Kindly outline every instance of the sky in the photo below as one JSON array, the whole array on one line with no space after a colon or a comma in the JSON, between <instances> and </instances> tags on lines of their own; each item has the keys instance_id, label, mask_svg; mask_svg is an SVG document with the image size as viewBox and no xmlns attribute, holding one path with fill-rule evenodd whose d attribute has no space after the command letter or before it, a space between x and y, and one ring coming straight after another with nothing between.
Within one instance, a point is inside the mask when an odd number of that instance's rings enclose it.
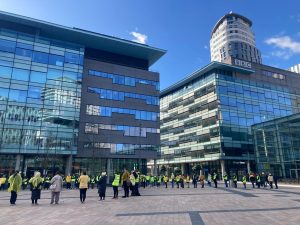
<instances>
[{"instance_id":1,"label":"sky","mask_svg":"<svg viewBox=\"0 0 300 225\"><path fill-rule=\"evenodd\" d=\"M231 11L244 15L253 22L253 30L256 36L256 45L261 51L264 64L285 69L300 63L300 0L212 0L137 0L0 0L0 10L14 13L59 24L88 30L139 42L155 47L167 50L166 54L149 69L152 71L159 72L161 76L161 90L187 76L198 69L210 63L209 41L212 28L223 15Z\"/></svg>"}]
</instances>

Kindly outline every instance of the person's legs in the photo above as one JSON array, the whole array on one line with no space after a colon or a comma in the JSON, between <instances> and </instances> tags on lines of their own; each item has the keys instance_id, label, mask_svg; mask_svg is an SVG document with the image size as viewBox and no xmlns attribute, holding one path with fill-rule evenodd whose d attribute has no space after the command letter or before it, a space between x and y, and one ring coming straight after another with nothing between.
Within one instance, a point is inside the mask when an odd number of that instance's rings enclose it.
<instances>
[{"instance_id":1,"label":"person's legs","mask_svg":"<svg viewBox=\"0 0 300 225\"><path fill-rule=\"evenodd\" d=\"M125 187L125 197L129 197L129 187L126 182Z\"/></svg>"},{"instance_id":2,"label":"person's legs","mask_svg":"<svg viewBox=\"0 0 300 225\"><path fill-rule=\"evenodd\" d=\"M84 188L83 191L83 202L85 202L86 196L87 188Z\"/></svg>"},{"instance_id":3,"label":"person's legs","mask_svg":"<svg viewBox=\"0 0 300 225\"><path fill-rule=\"evenodd\" d=\"M136 187L135 186L136 196L140 196L139 189L139 184L138 183L135 185Z\"/></svg>"},{"instance_id":4,"label":"person's legs","mask_svg":"<svg viewBox=\"0 0 300 225\"><path fill-rule=\"evenodd\" d=\"M60 192L55 192L55 204L58 204L60 195Z\"/></svg>"},{"instance_id":5,"label":"person's legs","mask_svg":"<svg viewBox=\"0 0 300 225\"><path fill-rule=\"evenodd\" d=\"M13 191L11 191L10 204L13 204Z\"/></svg>"},{"instance_id":6,"label":"person's legs","mask_svg":"<svg viewBox=\"0 0 300 225\"><path fill-rule=\"evenodd\" d=\"M80 189L80 201L83 202L83 189Z\"/></svg>"},{"instance_id":7,"label":"person's legs","mask_svg":"<svg viewBox=\"0 0 300 225\"><path fill-rule=\"evenodd\" d=\"M14 191L12 191L11 194L11 204L15 204L17 197L17 193Z\"/></svg>"},{"instance_id":8,"label":"person's legs","mask_svg":"<svg viewBox=\"0 0 300 225\"><path fill-rule=\"evenodd\" d=\"M53 204L54 202L55 192L51 192L51 200L50 204Z\"/></svg>"},{"instance_id":9,"label":"person's legs","mask_svg":"<svg viewBox=\"0 0 300 225\"><path fill-rule=\"evenodd\" d=\"M113 186L113 198L116 198L116 188L117 187Z\"/></svg>"}]
</instances>

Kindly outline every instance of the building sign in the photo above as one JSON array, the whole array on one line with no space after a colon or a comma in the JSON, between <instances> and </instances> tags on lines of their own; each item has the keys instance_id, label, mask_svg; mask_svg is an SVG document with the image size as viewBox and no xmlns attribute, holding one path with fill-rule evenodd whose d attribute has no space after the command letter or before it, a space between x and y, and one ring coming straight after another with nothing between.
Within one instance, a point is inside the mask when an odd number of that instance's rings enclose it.
<instances>
[{"instance_id":1,"label":"building sign","mask_svg":"<svg viewBox=\"0 0 300 225\"><path fill-rule=\"evenodd\" d=\"M245 61L237 59L234 59L234 64L238 66L246 67L247 68L252 68L252 66L250 62Z\"/></svg>"}]
</instances>

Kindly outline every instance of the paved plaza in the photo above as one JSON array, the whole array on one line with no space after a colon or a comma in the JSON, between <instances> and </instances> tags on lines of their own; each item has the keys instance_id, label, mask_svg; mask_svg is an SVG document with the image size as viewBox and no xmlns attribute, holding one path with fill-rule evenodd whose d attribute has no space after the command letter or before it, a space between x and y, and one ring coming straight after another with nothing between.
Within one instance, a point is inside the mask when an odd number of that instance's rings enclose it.
<instances>
[{"instance_id":1,"label":"paved plaza","mask_svg":"<svg viewBox=\"0 0 300 225\"><path fill-rule=\"evenodd\" d=\"M89 189L87 193L87 199L85 204L80 203L78 190L63 190L60 205L50 205L50 191L43 191L39 206L31 206L30 191L23 191L19 194L16 206L9 206L9 192L0 192L0 218L1 224L10 225L22 225L26 224L35 225L69 224L74 225L81 224L126 225L124 224L137 225L172 225L176 224L181 225L216 225L220 224L231 225L239 224L248 225L252 224L293 225L300 225L300 187L283 187L277 190L261 189L251 189L249 184L247 191L240 187L237 189L229 188L225 189L223 185L217 189L208 187L195 189L193 188L175 189L161 187L159 188L141 188L142 197L131 197L127 199L120 198L117 200L112 200L112 188L107 188L107 199L103 202L98 201L97 189ZM124 192L120 191L120 197Z\"/></svg>"}]
</instances>

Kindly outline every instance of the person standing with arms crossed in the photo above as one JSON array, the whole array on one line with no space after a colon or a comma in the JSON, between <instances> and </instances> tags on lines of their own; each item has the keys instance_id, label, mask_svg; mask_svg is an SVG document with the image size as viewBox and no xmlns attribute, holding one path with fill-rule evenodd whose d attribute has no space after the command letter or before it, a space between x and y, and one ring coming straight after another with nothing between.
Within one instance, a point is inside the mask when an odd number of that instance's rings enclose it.
<instances>
[{"instance_id":1,"label":"person standing with arms crossed","mask_svg":"<svg viewBox=\"0 0 300 225\"><path fill-rule=\"evenodd\" d=\"M78 180L79 184L80 195L80 199L81 203L85 203L86 196L86 192L88 188L88 184L90 179L89 178L86 174L86 172L83 172L81 176L80 176Z\"/></svg>"}]
</instances>

